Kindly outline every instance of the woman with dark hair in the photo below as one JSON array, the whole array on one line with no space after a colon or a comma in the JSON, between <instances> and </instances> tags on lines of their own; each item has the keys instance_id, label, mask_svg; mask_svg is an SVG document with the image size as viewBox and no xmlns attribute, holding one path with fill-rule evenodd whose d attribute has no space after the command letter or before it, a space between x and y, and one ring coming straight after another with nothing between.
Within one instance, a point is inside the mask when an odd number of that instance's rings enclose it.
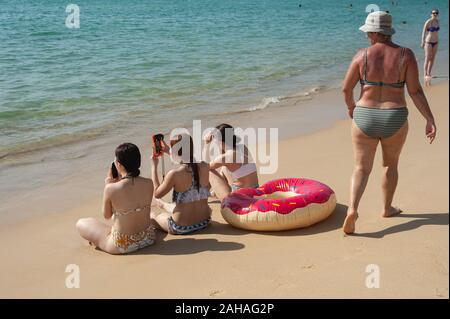
<instances>
[{"instance_id":1,"label":"woman with dark hair","mask_svg":"<svg viewBox=\"0 0 450 319\"><path fill-rule=\"evenodd\" d=\"M207 158L209 151L209 147L213 142L217 144L221 154L209 163L210 175L210 183L215 195L219 200L223 200L227 196L233 191L242 188L256 188L259 184L256 164L252 160L251 155L248 149L245 145L238 145L238 138L234 133L234 128L228 124L221 124L216 127L214 131L206 135L204 140L206 145L204 150L204 154Z\"/></svg>"},{"instance_id":2,"label":"woman with dark hair","mask_svg":"<svg viewBox=\"0 0 450 319\"><path fill-rule=\"evenodd\" d=\"M402 213L399 208L392 206L393 199L398 181L398 166L400 155L408 133L408 110L405 97L405 86L413 102L426 121L425 136L431 145L436 135L436 127L432 113L420 83L417 63L413 51L392 42L392 35L396 32L392 27L392 16L385 12L377 11L369 14L360 30L366 33L370 44L368 48L359 50L354 57L348 69L343 85L343 92L349 115L353 120L351 130L354 152L355 165L351 181L350 201L343 227L343 231L348 234L355 233L355 223L358 217L358 207L370 175L378 145L381 144L383 169L382 184L383 201L380 216L385 217L391 217ZM353 91L359 81L361 89L359 100L355 102Z\"/></svg>"},{"instance_id":3,"label":"woman with dark hair","mask_svg":"<svg viewBox=\"0 0 450 319\"><path fill-rule=\"evenodd\" d=\"M170 155L172 161L179 166L169 171L161 184L157 172L157 168L159 161L158 156L152 155L152 178L154 182L154 196L156 205L165 211L157 215L152 213L158 227L162 230L171 234L180 235L188 234L205 228L209 225L211 216L211 209L208 204L209 190L209 174L208 165L203 162L197 163L193 155L194 151L192 137L187 134L179 134L170 140L170 149L167 145L163 144L163 151ZM173 189L172 198L172 203L168 203L160 199L171 191Z\"/></svg>"},{"instance_id":4,"label":"woman with dark hair","mask_svg":"<svg viewBox=\"0 0 450 319\"><path fill-rule=\"evenodd\" d=\"M440 29L438 16L440 11L434 8L431 12L431 16L425 23L423 27L421 47L425 49L424 75L426 82L424 83L428 84L431 78L431 73L432 69L435 59L438 48L438 44L439 38L438 34Z\"/></svg>"},{"instance_id":5,"label":"woman with dark hair","mask_svg":"<svg viewBox=\"0 0 450 319\"><path fill-rule=\"evenodd\" d=\"M82 237L92 245L110 254L125 254L153 244L155 239L155 229L150 216L150 210L153 194L153 184L151 179L140 177L141 154L137 146L130 143L123 143L116 148L114 164L119 175L114 179L111 167L105 182L103 201L103 215L105 219L113 218L113 227L93 218L84 218L77 221L76 227Z\"/></svg>"}]
</instances>

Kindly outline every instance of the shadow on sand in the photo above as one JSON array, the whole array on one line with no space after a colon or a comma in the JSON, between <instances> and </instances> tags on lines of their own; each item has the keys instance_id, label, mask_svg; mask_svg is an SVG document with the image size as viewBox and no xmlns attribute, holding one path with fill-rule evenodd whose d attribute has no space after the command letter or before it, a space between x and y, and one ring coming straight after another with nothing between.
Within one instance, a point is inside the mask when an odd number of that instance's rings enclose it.
<instances>
[{"instance_id":1,"label":"shadow on sand","mask_svg":"<svg viewBox=\"0 0 450 319\"><path fill-rule=\"evenodd\" d=\"M382 230L376 232L366 233L356 233L350 236L354 237L358 237L375 238L379 239L385 236L390 235L401 232L413 230L426 225L449 225L449 213L434 213L410 214L402 213L400 215L390 218L409 218L413 219L404 223L397 225L392 226Z\"/></svg>"},{"instance_id":2,"label":"shadow on sand","mask_svg":"<svg viewBox=\"0 0 450 319\"><path fill-rule=\"evenodd\" d=\"M154 245L137 251L129 255L145 255L149 254L154 255L187 255L199 253L206 251L229 251L242 249L246 246L242 243L221 241L211 238L206 239L182 236L178 236L175 238L167 240L163 240L167 235L167 233L158 231L157 241Z\"/></svg>"}]
</instances>

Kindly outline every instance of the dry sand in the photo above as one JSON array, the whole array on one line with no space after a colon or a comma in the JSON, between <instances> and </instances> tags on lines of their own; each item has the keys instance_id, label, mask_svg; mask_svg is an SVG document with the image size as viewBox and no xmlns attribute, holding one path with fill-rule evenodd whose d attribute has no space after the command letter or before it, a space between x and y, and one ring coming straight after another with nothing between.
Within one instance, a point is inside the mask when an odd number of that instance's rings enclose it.
<instances>
[{"instance_id":1,"label":"dry sand","mask_svg":"<svg viewBox=\"0 0 450 319\"><path fill-rule=\"evenodd\" d=\"M349 120L338 122L331 128L313 134L280 141L279 168L274 176L262 176L262 182L279 177L303 177L317 179L331 186L337 194L338 206L333 215L321 223L305 229L275 233L253 233L232 228L221 217L219 204L211 203L214 211L212 227L198 234L183 237L168 235L162 236L156 245L127 256L112 256L91 248L78 235L73 225L79 217L100 216L101 197L86 202L71 211L33 217L11 224L0 226L1 258L0 298L107 298L111 297L124 298L448 298L449 212L448 81L426 89L426 93L437 121L438 135L434 144L429 145L424 134L425 122L410 101L410 130L400 163L400 179L394 203L405 211L399 217L384 219L380 217L381 201L381 157L378 149L375 166L361 204L356 236L344 236L341 230L349 197L349 184L353 163ZM80 268L80 289L68 289L65 285L67 264L77 264ZM378 265L380 273L380 288L366 288L366 267L371 264Z\"/></svg>"}]
</instances>

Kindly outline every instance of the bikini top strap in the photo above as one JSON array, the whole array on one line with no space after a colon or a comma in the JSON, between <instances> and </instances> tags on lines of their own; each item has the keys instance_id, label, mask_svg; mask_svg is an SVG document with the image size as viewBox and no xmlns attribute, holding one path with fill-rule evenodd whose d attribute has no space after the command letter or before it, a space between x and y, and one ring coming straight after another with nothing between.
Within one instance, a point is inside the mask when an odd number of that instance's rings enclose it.
<instances>
[{"instance_id":1,"label":"bikini top strap","mask_svg":"<svg viewBox=\"0 0 450 319\"><path fill-rule=\"evenodd\" d=\"M365 49L364 60L365 60L364 63L364 81L367 81L367 68L368 56L367 58L368 52L368 48Z\"/></svg>"},{"instance_id":2,"label":"bikini top strap","mask_svg":"<svg viewBox=\"0 0 450 319\"><path fill-rule=\"evenodd\" d=\"M401 52L399 64L399 68L398 83L402 82L401 81L401 73L403 65L404 57L405 48L403 47L401 47Z\"/></svg>"},{"instance_id":3,"label":"bikini top strap","mask_svg":"<svg viewBox=\"0 0 450 319\"><path fill-rule=\"evenodd\" d=\"M122 216L127 215L131 213L138 212L140 212L146 209L151 207L151 205L150 204L146 204L146 205L133 209L122 211L114 211L114 215L118 215Z\"/></svg>"}]
</instances>

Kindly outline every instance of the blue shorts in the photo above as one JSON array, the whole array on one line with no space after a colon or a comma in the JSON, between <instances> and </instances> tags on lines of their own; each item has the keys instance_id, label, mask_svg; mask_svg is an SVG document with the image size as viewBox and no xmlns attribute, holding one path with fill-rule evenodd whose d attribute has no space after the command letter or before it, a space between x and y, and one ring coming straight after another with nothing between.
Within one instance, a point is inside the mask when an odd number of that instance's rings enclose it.
<instances>
[{"instance_id":1,"label":"blue shorts","mask_svg":"<svg viewBox=\"0 0 450 319\"><path fill-rule=\"evenodd\" d=\"M169 217L168 222L169 229L169 233L176 235L183 235L192 233L205 228L208 226L211 220L210 218L195 224L187 226L183 226L176 224L172 217Z\"/></svg>"}]
</instances>

